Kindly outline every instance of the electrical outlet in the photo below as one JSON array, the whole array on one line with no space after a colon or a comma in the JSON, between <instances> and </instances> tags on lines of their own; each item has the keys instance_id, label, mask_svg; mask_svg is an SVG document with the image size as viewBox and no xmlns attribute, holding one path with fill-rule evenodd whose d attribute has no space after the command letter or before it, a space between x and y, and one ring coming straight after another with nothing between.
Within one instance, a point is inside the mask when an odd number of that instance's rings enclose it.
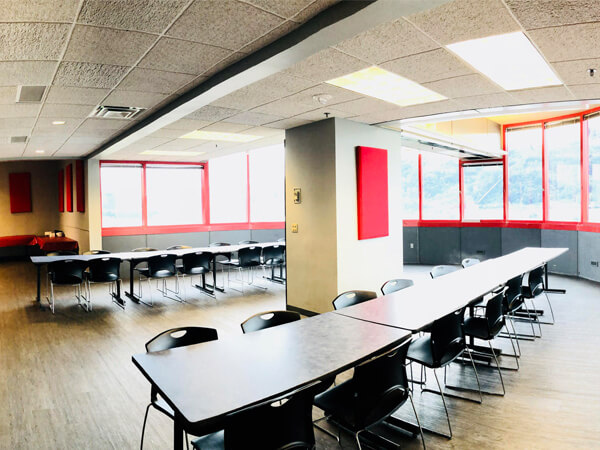
<instances>
[{"instance_id":1,"label":"electrical outlet","mask_svg":"<svg viewBox=\"0 0 600 450\"><path fill-rule=\"evenodd\" d=\"M410 248L413 249L414 247L414 243L410 243Z\"/></svg>"},{"instance_id":2,"label":"electrical outlet","mask_svg":"<svg viewBox=\"0 0 600 450\"><path fill-rule=\"evenodd\" d=\"M591 261L591 265L597 267L598 267L598 261Z\"/></svg>"},{"instance_id":3,"label":"electrical outlet","mask_svg":"<svg viewBox=\"0 0 600 450\"><path fill-rule=\"evenodd\" d=\"M294 233L298 233L298 224L292 224L291 227L291 232Z\"/></svg>"}]
</instances>

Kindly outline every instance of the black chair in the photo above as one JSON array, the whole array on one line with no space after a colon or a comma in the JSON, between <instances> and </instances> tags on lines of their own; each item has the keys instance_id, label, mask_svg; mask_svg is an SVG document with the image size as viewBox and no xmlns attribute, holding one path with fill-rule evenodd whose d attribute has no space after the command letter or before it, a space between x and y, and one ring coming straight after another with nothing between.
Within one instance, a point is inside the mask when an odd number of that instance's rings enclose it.
<instances>
[{"instance_id":1,"label":"black chair","mask_svg":"<svg viewBox=\"0 0 600 450\"><path fill-rule=\"evenodd\" d=\"M218 334L216 329L199 327L181 327L167 330L156 336L145 344L146 352L155 352L217 340ZM174 412L170 406L159 396L157 391L153 385L151 391L151 400L146 409L141 436L140 449L143 449L144 434L149 410L151 406L174 420ZM186 446L188 440L186 436Z\"/></svg>"},{"instance_id":2,"label":"black chair","mask_svg":"<svg viewBox=\"0 0 600 450\"><path fill-rule=\"evenodd\" d=\"M463 268L466 268L477 264L481 262L479 259L475 258L466 258L464 259L463 259L461 264Z\"/></svg>"},{"instance_id":3,"label":"black chair","mask_svg":"<svg viewBox=\"0 0 600 450\"><path fill-rule=\"evenodd\" d=\"M175 245L165 248L169 251L172 250L189 249L193 247L185 245L184 245Z\"/></svg>"},{"instance_id":4,"label":"black chair","mask_svg":"<svg viewBox=\"0 0 600 450\"><path fill-rule=\"evenodd\" d=\"M53 315L55 311L55 305L54 286L73 286L77 289L75 295L80 306L89 311L89 300L82 295L82 286L84 279L84 272L88 265L87 261L68 259L64 260L56 261L48 264L47 285L47 292L49 295L47 299ZM83 305L82 300L85 302Z\"/></svg>"},{"instance_id":5,"label":"black chair","mask_svg":"<svg viewBox=\"0 0 600 450\"><path fill-rule=\"evenodd\" d=\"M437 433L449 438L453 436L448 411L444 396L455 397L472 401L477 401L443 392L436 372L437 368L445 368L452 362L463 355L464 351L468 353L477 381L480 399L477 403L481 403L483 399L478 374L470 350L466 343L463 328L463 321L465 308L434 321L430 329L430 333L411 342L407 355L407 359L420 364L424 367L432 369L434 374L439 391L428 389L421 390L441 395L447 419L450 434ZM461 388L467 391L471 389Z\"/></svg>"},{"instance_id":6,"label":"black chair","mask_svg":"<svg viewBox=\"0 0 600 450\"><path fill-rule=\"evenodd\" d=\"M241 326L243 333L247 333L269 328L300 320L301 318L299 313L291 311L271 311L267 312L259 313L250 317L243 322Z\"/></svg>"},{"instance_id":7,"label":"black chair","mask_svg":"<svg viewBox=\"0 0 600 450\"><path fill-rule=\"evenodd\" d=\"M120 275L120 265L122 261L120 258L108 257L102 257L100 258L89 260L88 270L86 273L87 294L90 311L92 307L91 298L91 283L100 283L109 284L109 292L114 301L115 292L119 287L117 284L121 282ZM121 306L118 302L114 302L120 306Z\"/></svg>"},{"instance_id":8,"label":"black chair","mask_svg":"<svg viewBox=\"0 0 600 450\"><path fill-rule=\"evenodd\" d=\"M259 241L249 240L243 240L245 241L240 241L239 240L238 245L240 245L257 244L258 242Z\"/></svg>"},{"instance_id":9,"label":"black chair","mask_svg":"<svg viewBox=\"0 0 600 450\"><path fill-rule=\"evenodd\" d=\"M411 403L420 431L423 447L425 449L425 442L418 415L414 405L407 377L405 362L410 341L391 351L355 367L353 377L346 381L315 397L314 405L321 409L324 413L324 419L353 434L359 449L361 448L360 435L366 431L376 434L374 428L389 417L409 399Z\"/></svg>"},{"instance_id":10,"label":"black chair","mask_svg":"<svg viewBox=\"0 0 600 450\"><path fill-rule=\"evenodd\" d=\"M373 299L377 297L376 292L370 291L354 290L356 291L348 291L343 293L339 295L334 299L332 303L335 310L338 310L347 307Z\"/></svg>"},{"instance_id":11,"label":"black chair","mask_svg":"<svg viewBox=\"0 0 600 450\"><path fill-rule=\"evenodd\" d=\"M162 289L158 289L162 294L165 297L181 302L182 300L179 298L170 297L167 292L171 292L177 296L179 292L178 285L178 273L176 267L176 262L177 256L172 254L161 254L148 258L148 267L146 272L140 272L139 284L139 298L142 299L142 276L144 276L148 284L151 300L149 304L141 300L139 301L149 306L153 306L153 302L151 284L151 280L156 279L162 280ZM176 279L176 289L174 290L168 289L165 279L173 277Z\"/></svg>"},{"instance_id":12,"label":"black chair","mask_svg":"<svg viewBox=\"0 0 600 450\"><path fill-rule=\"evenodd\" d=\"M537 337L534 326L535 319L529 312L522 295L522 286L523 274L513 278L506 283L506 288L504 296L503 308L503 312L508 321L511 325L512 329L512 337L507 325L508 334L500 336L510 338L515 337L519 357L521 355L519 340L533 340ZM513 320L525 321L529 322L532 330L532 334L517 333Z\"/></svg>"},{"instance_id":13,"label":"black chair","mask_svg":"<svg viewBox=\"0 0 600 450\"><path fill-rule=\"evenodd\" d=\"M261 257L262 253L262 248L255 246L251 246L238 249L238 258L227 261L221 262L222 265L237 269L238 274L242 277L234 280L241 283L241 292L244 293L244 284L252 285L261 289L266 290L267 288L263 286L260 286L254 283L254 268L258 267L262 267ZM244 270L247 270L249 274L248 281L244 281L243 274ZM230 274L228 270L228 284L230 284Z\"/></svg>"},{"instance_id":14,"label":"black chair","mask_svg":"<svg viewBox=\"0 0 600 450\"><path fill-rule=\"evenodd\" d=\"M201 285L194 285L200 290L206 294L215 297L215 294L213 290L209 290L206 286L206 274L211 272L211 263L213 260L213 255L209 252L198 251L196 252L187 253L181 256L182 262L181 266L178 266L179 273L182 277L189 276L191 281L193 276L198 275L201 277Z\"/></svg>"},{"instance_id":15,"label":"black chair","mask_svg":"<svg viewBox=\"0 0 600 450\"><path fill-rule=\"evenodd\" d=\"M249 449L272 450L304 449L313 449L315 445L314 431L312 425L312 408L314 397L323 391L332 383L327 379L301 388L291 393L269 401L250 407L229 415L225 419L224 430L200 438L192 442L194 449L199 450L214 450L218 449L235 450Z\"/></svg>"},{"instance_id":16,"label":"black chair","mask_svg":"<svg viewBox=\"0 0 600 450\"><path fill-rule=\"evenodd\" d=\"M544 323L545 324L554 325L555 319L551 303L549 298L545 290L544 279L544 266L535 269L528 273L527 284L523 286L523 295L524 299L531 300L533 308L532 314L534 314L537 319L538 325L540 329L540 337L541 335L541 328L540 324ZM550 322L541 322L538 316L542 314L536 310L534 300L536 298L541 294L545 295L551 313L552 321Z\"/></svg>"},{"instance_id":17,"label":"black chair","mask_svg":"<svg viewBox=\"0 0 600 450\"><path fill-rule=\"evenodd\" d=\"M409 279L392 279L383 284L381 288L382 294L385 295L407 288L414 285L413 281Z\"/></svg>"},{"instance_id":18,"label":"black chair","mask_svg":"<svg viewBox=\"0 0 600 450\"><path fill-rule=\"evenodd\" d=\"M284 283L285 279L283 276L283 267L285 263L285 245L272 245L263 247L262 252L262 265L266 268L271 268L271 277L266 277L271 281L279 283ZM275 267L279 267L279 276L275 276Z\"/></svg>"},{"instance_id":19,"label":"black chair","mask_svg":"<svg viewBox=\"0 0 600 450\"><path fill-rule=\"evenodd\" d=\"M223 276L224 268L224 263L229 262L232 258L232 252L221 253L215 256L214 267L215 271L220 264L221 266L221 273ZM218 247L229 246L232 244L225 242L214 242L209 244L209 247ZM222 286L224 289L224 280Z\"/></svg>"},{"instance_id":20,"label":"black chair","mask_svg":"<svg viewBox=\"0 0 600 450\"><path fill-rule=\"evenodd\" d=\"M148 270L147 263L141 263L137 265L136 265L133 270L137 272L139 273L137 274L143 274L147 273ZM131 250L131 252L142 252L159 251L155 248L145 247L146 248L141 247L143 248L136 248Z\"/></svg>"},{"instance_id":21,"label":"black chair","mask_svg":"<svg viewBox=\"0 0 600 450\"><path fill-rule=\"evenodd\" d=\"M454 272L458 270L458 268L454 266L442 265L437 266L433 267L430 273L431 278L436 278Z\"/></svg>"},{"instance_id":22,"label":"black chair","mask_svg":"<svg viewBox=\"0 0 600 450\"><path fill-rule=\"evenodd\" d=\"M78 253L74 251L58 250L60 251L53 251L46 253L46 256L71 256L78 255Z\"/></svg>"},{"instance_id":23,"label":"black chair","mask_svg":"<svg viewBox=\"0 0 600 450\"><path fill-rule=\"evenodd\" d=\"M109 254L112 252L105 250L91 250L84 252L83 255L98 255L105 254Z\"/></svg>"}]
</instances>

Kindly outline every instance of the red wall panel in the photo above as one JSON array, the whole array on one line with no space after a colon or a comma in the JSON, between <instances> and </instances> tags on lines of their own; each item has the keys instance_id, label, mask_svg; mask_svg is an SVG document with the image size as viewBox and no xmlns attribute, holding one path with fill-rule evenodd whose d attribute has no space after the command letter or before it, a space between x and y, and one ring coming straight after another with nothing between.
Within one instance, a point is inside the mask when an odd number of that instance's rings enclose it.
<instances>
[{"instance_id":1,"label":"red wall panel","mask_svg":"<svg viewBox=\"0 0 600 450\"><path fill-rule=\"evenodd\" d=\"M9 190L11 213L32 212L31 185L31 176L29 172L25 173L9 173Z\"/></svg>"},{"instance_id":2,"label":"red wall panel","mask_svg":"<svg viewBox=\"0 0 600 450\"><path fill-rule=\"evenodd\" d=\"M61 169L58 174L58 199L59 203L58 204L58 208L59 212L64 212L64 200L65 192L64 188L65 184L64 175L64 171L65 170Z\"/></svg>"},{"instance_id":3,"label":"red wall panel","mask_svg":"<svg viewBox=\"0 0 600 450\"><path fill-rule=\"evenodd\" d=\"M72 167L72 163L66 166L65 174L66 176L66 210L69 212L73 212L73 184Z\"/></svg>"},{"instance_id":4,"label":"red wall panel","mask_svg":"<svg viewBox=\"0 0 600 450\"><path fill-rule=\"evenodd\" d=\"M356 147L357 173L358 239L361 240L389 236L388 178L387 150L367 147Z\"/></svg>"},{"instance_id":5,"label":"red wall panel","mask_svg":"<svg viewBox=\"0 0 600 450\"><path fill-rule=\"evenodd\" d=\"M84 175L83 160L77 160L75 164L76 186L76 207L78 212L85 212L85 200Z\"/></svg>"}]
</instances>

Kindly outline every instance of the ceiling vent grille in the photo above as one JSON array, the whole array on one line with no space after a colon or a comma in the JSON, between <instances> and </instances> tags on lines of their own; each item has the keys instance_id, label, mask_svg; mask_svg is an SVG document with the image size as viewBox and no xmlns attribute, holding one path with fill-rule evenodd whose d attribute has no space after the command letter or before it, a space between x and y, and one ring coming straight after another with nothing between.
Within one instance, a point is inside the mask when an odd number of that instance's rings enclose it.
<instances>
[{"instance_id":1,"label":"ceiling vent grille","mask_svg":"<svg viewBox=\"0 0 600 450\"><path fill-rule=\"evenodd\" d=\"M110 106L106 105L99 105L90 115L90 117L113 119L131 119L145 110L145 108L133 107Z\"/></svg>"},{"instance_id":2,"label":"ceiling vent grille","mask_svg":"<svg viewBox=\"0 0 600 450\"><path fill-rule=\"evenodd\" d=\"M19 86L17 92L16 103L37 103L41 102L47 86Z\"/></svg>"},{"instance_id":3,"label":"ceiling vent grille","mask_svg":"<svg viewBox=\"0 0 600 450\"><path fill-rule=\"evenodd\" d=\"M18 143L23 143L27 142L28 137L26 136L11 136L10 138L10 142L11 144Z\"/></svg>"}]
</instances>

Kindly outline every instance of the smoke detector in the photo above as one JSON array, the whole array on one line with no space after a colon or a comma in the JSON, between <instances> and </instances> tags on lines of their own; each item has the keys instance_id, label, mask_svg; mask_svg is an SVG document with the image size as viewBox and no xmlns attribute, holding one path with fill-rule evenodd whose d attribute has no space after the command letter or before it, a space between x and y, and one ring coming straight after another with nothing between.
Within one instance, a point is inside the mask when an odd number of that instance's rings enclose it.
<instances>
[{"instance_id":1,"label":"smoke detector","mask_svg":"<svg viewBox=\"0 0 600 450\"><path fill-rule=\"evenodd\" d=\"M10 141L11 144L18 143L23 143L27 142L28 136L11 136L9 141Z\"/></svg>"},{"instance_id":2,"label":"smoke detector","mask_svg":"<svg viewBox=\"0 0 600 450\"><path fill-rule=\"evenodd\" d=\"M18 86L16 102L19 103L37 103L41 102L43 96L47 87L48 86Z\"/></svg>"},{"instance_id":3,"label":"smoke detector","mask_svg":"<svg viewBox=\"0 0 600 450\"><path fill-rule=\"evenodd\" d=\"M145 110L145 108L133 107L112 106L104 105L100 105L91 113L89 117L101 118L114 119L131 119L140 113Z\"/></svg>"},{"instance_id":4,"label":"smoke detector","mask_svg":"<svg viewBox=\"0 0 600 450\"><path fill-rule=\"evenodd\" d=\"M322 105L326 105L333 97L332 95L328 94L317 94L313 96L313 100L314 100L320 104Z\"/></svg>"}]
</instances>

